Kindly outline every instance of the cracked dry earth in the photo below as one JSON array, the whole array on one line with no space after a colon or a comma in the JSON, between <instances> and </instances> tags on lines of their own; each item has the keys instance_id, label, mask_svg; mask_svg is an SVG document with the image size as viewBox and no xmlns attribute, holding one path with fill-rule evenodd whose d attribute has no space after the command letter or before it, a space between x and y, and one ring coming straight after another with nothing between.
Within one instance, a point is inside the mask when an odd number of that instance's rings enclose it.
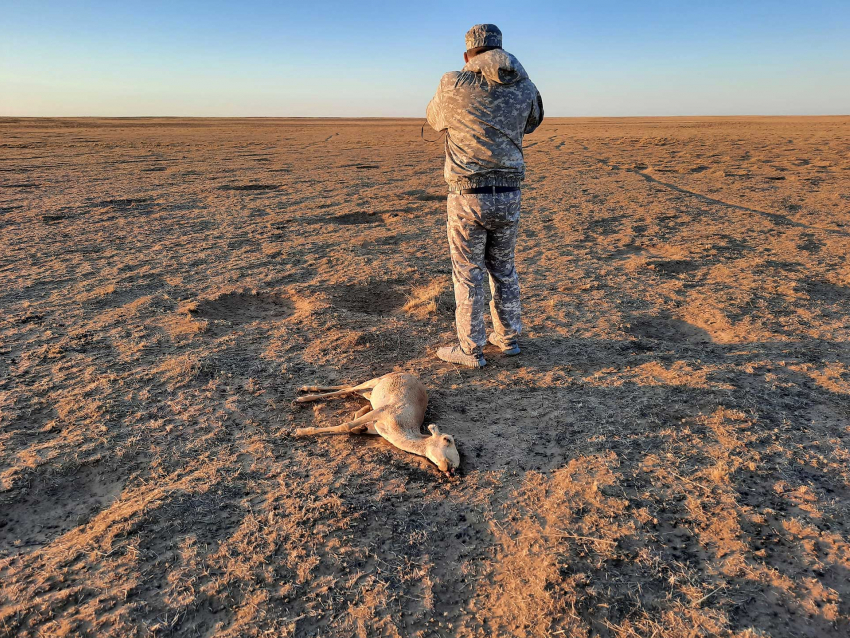
<instances>
[{"instance_id":1,"label":"cracked dry earth","mask_svg":"<svg viewBox=\"0 0 850 638\"><path fill-rule=\"evenodd\" d=\"M435 361L435 347L453 340L451 281L445 236L441 146L420 141L418 120L0 120L0 636L626 636L844 637L850 628L850 118L549 120L526 140L528 171L518 253L526 326L521 357L507 359L488 349L489 366L477 373ZM463 475L450 482L426 462L368 436L293 439L298 426L338 424L361 406L355 399L293 407L300 384L357 382L395 370L416 372L431 391L428 419L458 437Z\"/></svg>"}]
</instances>

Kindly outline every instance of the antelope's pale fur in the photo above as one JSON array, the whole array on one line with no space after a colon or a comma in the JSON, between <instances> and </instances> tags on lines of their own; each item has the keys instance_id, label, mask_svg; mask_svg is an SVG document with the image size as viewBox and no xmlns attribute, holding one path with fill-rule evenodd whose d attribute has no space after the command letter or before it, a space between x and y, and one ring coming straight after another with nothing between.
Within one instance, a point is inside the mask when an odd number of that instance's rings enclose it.
<instances>
[{"instance_id":1,"label":"antelope's pale fur","mask_svg":"<svg viewBox=\"0 0 850 638\"><path fill-rule=\"evenodd\" d=\"M301 392L325 392L301 397L295 401L302 403L328 398L359 394L371 403L355 413L351 421L342 425L318 428L300 428L295 431L295 436L305 436L319 434L378 434L400 449L428 458L442 471L451 475L459 464L459 455L452 435L442 434L435 424L428 425L430 435L421 434L421 430L428 399L427 391L417 376L405 373L391 373L354 386L306 386L301 388Z\"/></svg>"}]
</instances>

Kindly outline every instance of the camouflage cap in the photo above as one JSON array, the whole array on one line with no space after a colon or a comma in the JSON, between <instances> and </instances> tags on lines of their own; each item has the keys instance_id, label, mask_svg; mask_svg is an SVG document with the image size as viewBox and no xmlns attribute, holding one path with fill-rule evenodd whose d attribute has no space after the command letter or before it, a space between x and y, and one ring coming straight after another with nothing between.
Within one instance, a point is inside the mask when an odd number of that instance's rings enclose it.
<instances>
[{"instance_id":1,"label":"camouflage cap","mask_svg":"<svg viewBox=\"0 0 850 638\"><path fill-rule=\"evenodd\" d=\"M502 33L496 25L492 24L477 24L470 29L466 34L465 38L466 48L468 50L486 46L502 47Z\"/></svg>"}]
</instances>

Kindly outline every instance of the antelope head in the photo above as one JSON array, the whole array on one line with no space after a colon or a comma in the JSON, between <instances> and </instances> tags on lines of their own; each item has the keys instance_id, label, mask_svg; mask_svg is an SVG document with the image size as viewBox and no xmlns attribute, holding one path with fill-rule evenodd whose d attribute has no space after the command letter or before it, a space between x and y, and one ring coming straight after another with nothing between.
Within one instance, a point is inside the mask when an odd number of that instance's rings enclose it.
<instances>
[{"instance_id":1,"label":"antelope head","mask_svg":"<svg viewBox=\"0 0 850 638\"><path fill-rule=\"evenodd\" d=\"M437 425L431 423L428 428L432 435L427 439L426 448L426 457L436 465L443 472L448 476L454 476L455 469L459 466L460 461L458 451L456 447L454 437L450 435L441 433Z\"/></svg>"}]
</instances>

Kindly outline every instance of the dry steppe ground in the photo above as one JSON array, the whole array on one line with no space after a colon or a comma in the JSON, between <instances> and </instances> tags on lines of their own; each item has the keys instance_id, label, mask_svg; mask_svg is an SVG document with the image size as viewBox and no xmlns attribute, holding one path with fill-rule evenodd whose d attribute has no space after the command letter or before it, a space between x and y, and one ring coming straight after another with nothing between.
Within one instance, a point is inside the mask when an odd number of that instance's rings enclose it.
<instances>
[{"instance_id":1,"label":"dry steppe ground","mask_svg":"<svg viewBox=\"0 0 850 638\"><path fill-rule=\"evenodd\" d=\"M416 120L0 120L0 636L281 636L846 637L850 625L850 118L549 120L526 140L528 168L518 254L526 322L522 356L508 359L488 349L489 367L477 373L434 360L434 348L453 339L453 306L445 233L441 143L424 143ZM395 370L417 372L431 391L428 419L458 437L463 473L452 482L427 463L372 437L293 438L298 426L336 424L360 407L355 399L294 408L296 389L305 382L355 382Z\"/></svg>"}]
</instances>

